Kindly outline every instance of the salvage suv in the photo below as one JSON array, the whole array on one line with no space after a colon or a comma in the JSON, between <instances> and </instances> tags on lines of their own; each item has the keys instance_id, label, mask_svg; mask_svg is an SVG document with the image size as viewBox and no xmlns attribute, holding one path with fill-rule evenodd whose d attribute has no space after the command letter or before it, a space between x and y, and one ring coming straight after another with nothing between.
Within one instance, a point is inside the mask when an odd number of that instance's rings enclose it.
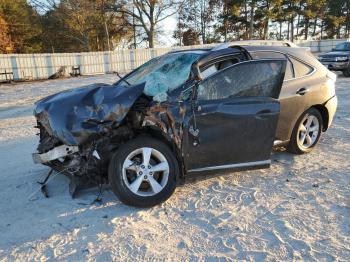
<instances>
[{"instance_id":1,"label":"salvage suv","mask_svg":"<svg viewBox=\"0 0 350 262\"><path fill-rule=\"evenodd\" d=\"M77 189L92 185L110 184L112 189L122 202L136 206L152 206L166 200L173 192L178 182L188 176L211 172L234 171L270 167L270 156L273 145L285 145L290 152L300 154L310 152L318 142L321 134L330 126L336 110L337 100L335 93L335 75L326 68L306 49L288 46L239 46L235 43L227 43L211 48L176 51L154 58L111 85L97 84L62 92L37 101L34 112L40 131L40 143L33 157L35 162L44 164L66 175L71 179L70 192L74 195Z\"/></svg>"}]
</instances>

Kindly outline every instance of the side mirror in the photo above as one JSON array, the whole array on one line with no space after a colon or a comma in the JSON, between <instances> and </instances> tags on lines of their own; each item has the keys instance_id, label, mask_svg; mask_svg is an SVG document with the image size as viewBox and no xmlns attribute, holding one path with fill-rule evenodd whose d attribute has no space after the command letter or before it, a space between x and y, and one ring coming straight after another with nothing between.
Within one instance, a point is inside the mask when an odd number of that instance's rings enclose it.
<instances>
[{"instance_id":1,"label":"side mirror","mask_svg":"<svg viewBox=\"0 0 350 262\"><path fill-rule=\"evenodd\" d=\"M202 78L200 70L197 62L196 62L192 64L191 71L195 80L198 81L200 81L204 78Z\"/></svg>"}]
</instances>

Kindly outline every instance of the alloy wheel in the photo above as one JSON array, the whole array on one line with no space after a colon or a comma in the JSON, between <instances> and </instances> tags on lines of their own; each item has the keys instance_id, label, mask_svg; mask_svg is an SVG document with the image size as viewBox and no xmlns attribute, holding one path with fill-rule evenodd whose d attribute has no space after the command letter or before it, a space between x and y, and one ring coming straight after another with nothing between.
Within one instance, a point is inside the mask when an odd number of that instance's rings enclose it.
<instances>
[{"instance_id":1,"label":"alloy wheel","mask_svg":"<svg viewBox=\"0 0 350 262\"><path fill-rule=\"evenodd\" d=\"M139 148L133 151L128 155L124 161L122 169L122 174L123 180L129 190L135 194L141 196L152 196L157 194L163 190L167 183L169 176L169 165L167 160L163 154L157 150L153 148L149 147L142 147L144 148Z\"/></svg>"},{"instance_id":2,"label":"alloy wheel","mask_svg":"<svg viewBox=\"0 0 350 262\"><path fill-rule=\"evenodd\" d=\"M312 147L315 143L318 137L320 130L320 125L319 121L316 116L315 116L311 114L307 114L301 122L298 129L298 136L297 141L300 147L306 149Z\"/></svg>"}]
</instances>

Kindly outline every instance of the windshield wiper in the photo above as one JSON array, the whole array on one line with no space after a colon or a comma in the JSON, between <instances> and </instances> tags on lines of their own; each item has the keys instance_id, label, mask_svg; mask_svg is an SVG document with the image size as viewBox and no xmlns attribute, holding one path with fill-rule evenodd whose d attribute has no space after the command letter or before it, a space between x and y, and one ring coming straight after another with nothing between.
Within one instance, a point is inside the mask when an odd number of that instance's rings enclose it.
<instances>
[{"instance_id":1,"label":"windshield wiper","mask_svg":"<svg viewBox=\"0 0 350 262\"><path fill-rule=\"evenodd\" d=\"M117 76L121 79L120 80L126 83L130 86L131 86L131 85L127 80L123 79L123 77L117 72L116 71Z\"/></svg>"}]
</instances>

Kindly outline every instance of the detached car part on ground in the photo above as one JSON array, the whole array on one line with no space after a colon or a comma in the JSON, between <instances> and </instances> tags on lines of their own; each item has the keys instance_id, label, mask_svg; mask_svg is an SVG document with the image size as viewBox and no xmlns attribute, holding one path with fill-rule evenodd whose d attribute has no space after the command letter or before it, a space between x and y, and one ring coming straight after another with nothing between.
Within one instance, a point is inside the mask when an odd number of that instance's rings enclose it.
<instances>
[{"instance_id":1,"label":"detached car part on ground","mask_svg":"<svg viewBox=\"0 0 350 262\"><path fill-rule=\"evenodd\" d=\"M233 171L269 167L271 150L274 144L284 145L292 152L299 154L309 152L317 143L322 131L326 131L332 120L336 109L337 101L335 94L335 75L322 66L307 50L299 48L269 46L233 46L225 44L211 49L193 50L174 52L152 59L112 85L97 84L52 95L37 102L34 111L40 131L40 141L37 151L33 156L35 162L44 164L70 177L70 191L73 196L77 189L93 185L109 184L120 200L127 204L137 206L152 206L166 200L173 192L177 184L187 176L210 172Z\"/></svg>"}]
</instances>

